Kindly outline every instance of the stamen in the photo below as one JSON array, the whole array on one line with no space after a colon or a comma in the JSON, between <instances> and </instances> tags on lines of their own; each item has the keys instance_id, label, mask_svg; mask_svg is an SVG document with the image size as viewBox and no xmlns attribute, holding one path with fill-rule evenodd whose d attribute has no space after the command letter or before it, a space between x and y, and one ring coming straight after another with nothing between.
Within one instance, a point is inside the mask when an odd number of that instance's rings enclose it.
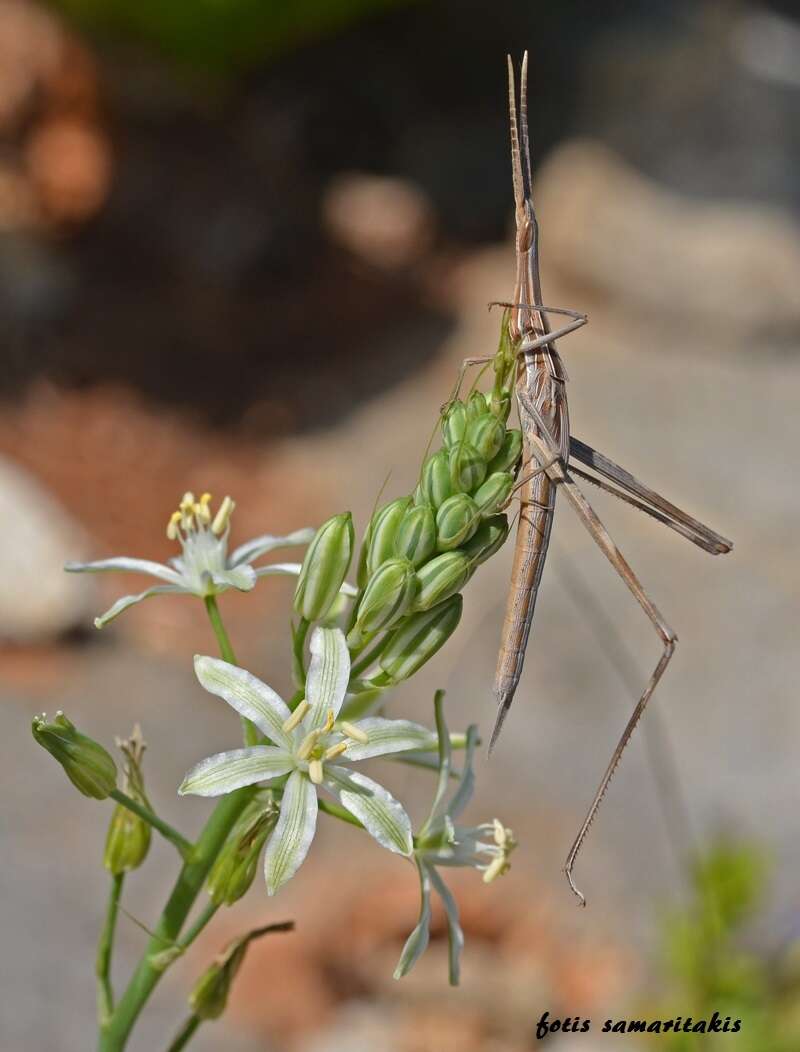
<instances>
[{"instance_id":1,"label":"stamen","mask_svg":"<svg viewBox=\"0 0 800 1052\"><path fill-rule=\"evenodd\" d=\"M303 760L308 759L322 732L318 729L314 729L307 734L301 743L296 754L298 759Z\"/></svg>"},{"instance_id":2,"label":"stamen","mask_svg":"<svg viewBox=\"0 0 800 1052\"><path fill-rule=\"evenodd\" d=\"M282 730L287 733L293 731L301 723L311 706L307 699L303 699L289 717L282 723Z\"/></svg>"},{"instance_id":3,"label":"stamen","mask_svg":"<svg viewBox=\"0 0 800 1052\"><path fill-rule=\"evenodd\" d=\"M178 523L181 521L182 515L180 511L175 511L171 516L168 523L166 531L167 538L170 540L177 540L179 536Z\"/></svg>"},{"instance_id":4,"label":"stamen","mask_svg":"<svg viewBox=\"0 0 800 1052\"><path fill-rule=\"evenodd\" d=\"M308 772L310 780L313 784L318 785L322 783L324 774L322 761L318 759L310 760Z\"/></svg>"},{"instance_id":5,"label":"stamen","mask_svg":"<svg viewBox=\"0 0 800 1052\"><path fill-rule=\"evenodd\" d=\"M180 510L186 512L191 510L195 502L193 493L190 491L186 491L181 500L179 506Z\"/></svg>"},{"instance_id":6,"label":"stamen","mask_svg":"<svg viewBox=\"0 0 800 1052\"><path fill-rule=\"evenodd\" d=\"M483 882L488 884L492 882L497 878L505 874L510 867L506 856L501 854L488 866L483 875Z\"/></svg>"},{"instance_id":7,"label":"stamen","mask_svg":"<svg viewBox=\"0 0 800 1052\"><path fill-rule=\"evenodd\" d=\"M343 733L353 740L362 744L367 744L369 740L368 734L356 725L346 721L340 721L339 726Z\"/></svg>"},{"instance_id":8,"label":"stamen","mask_svg":"<svg viewBox=\"0 0 800 1052\"><path fill-rule=\"evenodd\" d=\"M335 721L335 714L333 709L329 709L327 715L326 721L322 731L323 734L328 734L333 728Z\"/></svg>"},{"instance_id":9,"label":"stamen","mask_svg":"<svg viewBox=\"0 0 800 1052\"><path fill-rule=\"evenodd\" d=\"M198 523L204 526L207 526L211 520L211 514L207 502L202 500L194 504L193 511Z\"/></svg>"},{"instance_id":10,"label":"stamen","mask_svg":"<svg viewBox=\"0 0 800 1052\"><path fill-rule=\"evenodd\" d=\"M231 516L235 508L235 502L227 495L223 500L214 519L211 527L212 531L215 535L219 536L226 530Z\"/></svg>"},{"instance_id":11,"label":"stamen","mask_svg":"<svg viewBox=\"0 0 800 1052\"><path fill-rule=\"evenodd\" d=\"M331 760L336 758L344 753L348 747L348 743L343 741L328 748L323 755L323 760Z\"/></svg>"}]
</instances>

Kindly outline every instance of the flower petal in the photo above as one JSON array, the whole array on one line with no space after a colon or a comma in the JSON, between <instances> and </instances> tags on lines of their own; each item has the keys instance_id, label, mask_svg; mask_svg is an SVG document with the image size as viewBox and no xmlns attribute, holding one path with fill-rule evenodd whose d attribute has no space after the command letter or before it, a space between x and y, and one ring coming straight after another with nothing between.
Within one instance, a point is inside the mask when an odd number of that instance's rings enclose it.
<instances>
[{"instance_id":1,"label":"flower petal","mask_svg":"<svg viewBox=\"0 0 800 1052\"><path fill-rule=\"evenodd\" d=\"M264 870L268 894L272 895L293 876L304 860L314 837L318 810L316 790L305 773L295 770L288 779L281 802L280 816L268 843L264 860Z\"/></svg>"},{"instance_id":2,"label":"flower petal","mask_svg":"<svg viewBox=\"0 0 800 1052\"><path fill-rule=\"evenodd\" d=\"M114 557L86 563L76 562L67 562L63 568L68 572L95 572L114 571L133 572L147 574L154 576L174 585L183 585L183 580L180 574L170 567L153 561L128 557Z\"/></svg>"},{"instance_id":3,"label":"flower petal","mask_svg":"<svg viewBox=\"0 0 800 1052\"><path fill-rule=\"evenodd\" d=\"M308 544L313 538L316 531L312 528L303 528L284 536L277 536L269 534L262 535L244 543L235 549L230 555L228 561L229 568L235 567L245 563L249 563L275 549Z\"/></svg>"},{"instance_id":4,"label":"flower petal","mask_svg":"<svg viewBox=\"0 0 800 1052\"><path fill-rule=\"evenodd\" d=\"M129 607L155 595L168 594L190 594L187 589L172 585L159 585L148 589L138 594L127 595L117 600L105 613L94 619L94 624L99 630Z\"/></svg>"},{"instance_id":5,"label":"flower petal","mask_svg":"<svg viewBox=\"0 0 800 1052\"><path fill-rule=\"evenodd\" d=\"M468 726L464 761L460 781L455 793L446 809L448 815L452 818L458 817L470 800L474 791L475 779L473 768L473 760L478 734L478 728L475 724Z\"/></svg>"},{"instance_id":6,"label":"flower petal","mask_svg":"<svg viewBox=\"0 0 800 1052\"><path fill-rule=\"evenodd\" d=\"M248 591L253 589L256 583L256 574L251 566L243 566L212 572L210 576L215 586L232 587L240 591Z\"/></svg>"},{"instance_id":7,"label":"flower petal","mask_svg":"<svg viewBox=\"0 0 800 1052\"><path fill-rule=\"evenodd\" d=\"M410 750L424 749L436 745L436 735L423 725L408 720L371 717L360 721L355 725L368 736L368 742L364 744L356 742L348 743L345 759L349 762Z\"/></svg>"},{"instance_id":8,"label":"flower petal","mask_svg":"<svg viewBox=\"0 0 800 1052\"><path fill-rule=\"evenodd\" d=\"M257 578L264 576L276 575L291 576L298 576L302 567L302 563L275 563L253 569Z\"/></svg>"},{"instance_id":9,"label":"flower petal","mask_svg":"<svg viewBox=\"0 0 800 1052\"><path fill-rule=\"evenodd\" d=\"M306 680L306 698L312 707L303 726L311 729L323 726L330 710L337 716L343 703L350 675L350 658L344 634L339 628L316 627L311 635L310 646L311 659Z\"/></svg>"},{"instance_id":10,"label":"flower petal","mask_svg":"<svg viewBox=\"0 0 800 1052\"><path fill-rule=\"evenodd\" d=\"M414 848L410 820L404 808L385 788L359 772L352 772L342 766L325 764L325 785L347 810L361 821L365 828L382 847L399 854L409 856Z\"/></svg>"},{"instance_id":11,"label":"flower petal","mask_svg":"<svg viewBox=\"0 0 800 1052\"><path fill-rule=\"evenodd\" d=\"M247 671L229 663L212 657L196 655L194 661L195 672L199 681L204 688L224 700L241 715L250 720L270 739L283 748L290 748L292 739L290 734L283 730L282 725L291 715L289 708L275 691Z\"/></svg>"},{"instance_id":12,"label":"flower petal","mask_svg":"<svg viewBox=\"0 0 800 1052\"><path fill-rule=\"evenodd\" d=\"M202 796L216 796L232 792L239 788L278 777L292 770L293 760L285 750L269 746L255 746L219 753L197 763L187 774L178 790L179 795L192 794Z\"/></svg>"},{"instance_id":13,"label":"flower petal","mask_svg":"<svg viewBox=\"0 0 800 1052\"><path fill-rule=\"evenodd\" d=\"M430 876L433 887L441 897L444 907L446 916L448 935L449 967L449 979L450 985L455 986L459 985L460 973L460 957L464 944L464 936L460 924L458 908L454 896L434 867L430 867Z\"/></svg>"},{"instance_id":14,"label":"flower petal","mask_svg":"<svg viewBox=\"0 0 800 1052\"><path fill-rule=\"evenodd\" d=\"M423 862L417 860L421 889L421 901L419 919L417 925L407 939L394 973L394 978L399 979L406 975L413 967L428 946L431 914L430 899L431 890L430 869Z\"/></svg>"}]
</instances>

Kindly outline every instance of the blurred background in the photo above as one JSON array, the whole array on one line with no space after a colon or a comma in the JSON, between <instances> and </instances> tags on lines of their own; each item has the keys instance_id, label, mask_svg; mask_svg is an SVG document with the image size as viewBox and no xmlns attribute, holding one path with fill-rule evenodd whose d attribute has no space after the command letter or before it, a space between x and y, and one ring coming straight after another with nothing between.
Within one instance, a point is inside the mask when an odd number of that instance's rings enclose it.
<instances>
[{"instance_id":1,"label":"blurred background","mask_svg":"<svg viewBox=\"0 0 800 1052\"><path fill-rule=\"evenodd\" d=\"M463 357L494 352L500 317L486 303L511 296L513 272L504 54L531 50L530 113L545 302L589 312L590 325L564 340L573 432L735 542L734 554L714 559L627 507L593 492L595 506L682 641L642 728L631 745L575 870L589 907L579 911L560 873L563 860L621 729L659 653L653 631L567 507L560 505L522 685L497 753L480 757L473 821L499 816L521 840L510 876L486 889L474 873L454 874L467 937L462 989L446 988L446 939L437 913L431 949L410 977L396 984L390 974L418 911L416 876L357 832L325 818L309 862L275 901L257 883L167 975L130 1047L138 1052L165 1047L193 978L227 939L252 925L294 917L298 931L254 945L223 1020L198 1032L198 1051L517 1052L534 1047L539 1015L592 1017L593 1033L547 1039L557 1052L649 1045L596 1033L606 1017L731 1014L746 1021L736 1037L657 1039L665 1049L791 1050L800 1046L797 774L797 477L791 454L800 440L800 31L792 4L627 1L613 4L373 0L134 2L130 0L0 0L0 501L5 539L0 549L0 712L4 773L0 1043L4 1050L84 1052L94 1035L93 955L107 883L100 862L110 807L81 798L30 739L31 714L61 708L108 747L139 719L150 746L146 763L151 800L187 833L199 829L208 806L174 796L182 774L199 756L236 744L239 724L194 682L189 655L215 649L200 603L169 597L133 609L100 634L87 627L133 580L63 576L65 559L120 554L166 559L165 522L186 488L236 498L232 540L310 525L349 507L362 529L388 472L387 497L412 490L427 440ZM492 723L491 685L512 545L469 584L460 632L392 706L428 722L434 688L447 687L450 725ZM242 663L282 692L289 688L290 582L267 578L253 594L220 600ZM125 908L151 927L173 879L173 850L154 839L149 865L127 880ZM147 938L132 919L120 917L115 979L120 987ZM431 790L420 776L395 767L380 773L420 815Z\"/></svg>"}]
</instances>

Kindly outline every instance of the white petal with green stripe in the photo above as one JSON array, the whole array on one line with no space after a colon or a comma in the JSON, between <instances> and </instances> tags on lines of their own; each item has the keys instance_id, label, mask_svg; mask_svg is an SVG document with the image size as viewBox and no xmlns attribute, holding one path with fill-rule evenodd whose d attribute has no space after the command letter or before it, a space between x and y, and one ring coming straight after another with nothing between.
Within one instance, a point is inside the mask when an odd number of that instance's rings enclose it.
<instances>
[{"instance_id":1,"label":"white petal with green stripe","mask_svg":"<svg viewBox=\"0 0 800 1052\"><path fill-rule=\"evenodd\" d=\"M436 747L437 737L435 733L420 724L406 720L395 720L378 717L369 717L356 724L357 728L365 733L368 739L367 743L349 742L346 757L348 761L355 761L408 750L432 749Z\"/></svg>"},{"instance_id":2,"label":"white petal with green stripe","mask_svg":"<svg viewBox=\"0 0 800 1052\"><path fill-rule=\"evenodd\" d=\"M431 884L429 867L423 862L417 860L421 889L421 900L419 920L416 926L407 939L394 973L394 978L399 979L406 975L412 968L427 947L429 939L429 929L431 917L430 897L431 893Z\"/></svg>"},{"instance_id":3,"label":"white petal with green stripe","mask_svg":"<svg viewBox=\"0 0 800 1052\"><path fill-rule=\"evenodd\" d=\"M268 842L264 860L264 871L268 894L272 895L292 877L305 859L314 836L318 810L316 790L306 775L296 770L290 775L283 794L278 822Z\"/></svg>"},{"instance_id":4,"label":"white petal with green stripe","mask_svg":"<svg viewBox=\"0 0 800 1052\"><path fill-rule=\"evenodd\" d=\"M333 710L334 716L338 715L344 699L350 675L350 657L344 634L339 628L316 627L312 634L309 646L311 659L306 680L306 697L311 707L304 726L310 729L321 727L325 722L329 711Z\"/></svg>"},{"instance_id":5,"label":"white petal with green stripe","mask_svg":"<svg viewBox=\"0 0 800 1052\"><path fill-rule=\"evenodd\" d=\"M194 661L195 672L199 681L204 688L224 700L242 716L250 720L270 739L283 748L291 748L291 736L281 727L291 714L286 704L274 690L247 671L222 660L198 655Z\"/></svg>"},{"instance_id":6,"label":"white petal with green stripe","mask_svg":"<svg viewBox=\"0 0 800 1052\"><path fill-rule=\"evenodd\" d=\"M293 767L292 757L285 750L270 746L255 746L220 753L202 760L189 771L178 791L180 795L216 796L235 791L239 788L275 778L288 773Z\"/></svg>"},{"instance_id":7,"label":"white petal with green stripe","mask_svg":"<svg viewBox=\"0 0 800 1052\"><path fill-rule=\"evenodd\" d=\"M360 820L366 829L380 845L393 852L407 856L411 854L413 849L412 833L410 820L403 806L383 787L359 772L353 772L341 766L326 764L324 784L339 800L343 807Z\"/></svg>"}]
</instances>

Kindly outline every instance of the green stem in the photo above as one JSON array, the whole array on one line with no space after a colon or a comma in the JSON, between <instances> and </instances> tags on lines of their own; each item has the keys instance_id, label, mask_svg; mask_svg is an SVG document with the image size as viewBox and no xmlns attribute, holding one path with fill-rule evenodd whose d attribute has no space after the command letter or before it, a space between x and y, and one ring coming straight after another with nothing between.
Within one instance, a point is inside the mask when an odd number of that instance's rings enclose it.
<instances>
[{"instance_id":1,"label":"green stem","mask_svg":"<svg viewBox=\"0 0 800 1052\"><path fill-rule=\"evenodd\" d=\"M185 951L193 942L211 920L218 910L219 905L209 902L185 935L179 942L181 950Z\"/></svg>"},{"instance_id":2,"label":"green stem","mask_svg":"<svg viewBox=\"0 0 800 1052\"><path fill-rule=\"evenodd\" d=\"M153 812L120 790L115 789L110 793L110 797L145 821L155 829L167 840L174 845L185 862L190 859L195 846L180 834L177 830L161 819Z\"/></svg>"},{"instance_id":3,"label":"green stem","mask_svg":"<svg viewBox=\"0 0 800 1052\"><path fill-rule=\"evenodd\" d=\"M296 629L292 630L293 679L297 687L304 690L306 677L304 648L310 625L309 621L301 617Z\"/></svg>"},{"instance_id":4,"label":"green stem","mask_svg":"<svg viewBox=\"0 0 800 1052\"><path fill-rule=\"evenodd\" d=\"M124 878L124 872L112 876L105 922L99 938L96 961L98 1022L101 1027L105 1026L113 1013L113 993L110 975L110 970L115 930Z\"/></svg>"},{"instance_id":5,"label":"green stem","mask_svg":"<svg viewBox=\"0 0 800 1052\"><path fill-rule=\"evenodd\" d=\"M185 1047L200 1025L202 1021L197 1015L191 1015L185 1021L169 1046L167 1052L179 1052Z\"/></svg>"},{"instance_id":6,"label":"green stem","mask_svg":"<svg viewBox=\"0 0 800 1052\"><path fill-rule=\"evenodd\" d=\"M234 665L238 664L231 642L224 625L215 595L205 596L204 601L210 622L215 633L223 660ZM242 725L245 746L257 745L261 737L258 730L252 722L242 716Z\"/></svg>"},{"instance_id":7,"label":"green stem","mask_svg":"<svg viewBox=\"0 0 800 1052\"><path fill-rule=\"evenodd\" d=\"M184 863L173 890L140 962L107 1027L101 1030L98 1052L122 1052L138 1015L164 971L151 962L151 956L157 955L168 945L176 943L182 927L214 861L233 825L256 790L246 787L224 796L213 811L195 846L192 860Z\"/></svg>"}]
</instances>

